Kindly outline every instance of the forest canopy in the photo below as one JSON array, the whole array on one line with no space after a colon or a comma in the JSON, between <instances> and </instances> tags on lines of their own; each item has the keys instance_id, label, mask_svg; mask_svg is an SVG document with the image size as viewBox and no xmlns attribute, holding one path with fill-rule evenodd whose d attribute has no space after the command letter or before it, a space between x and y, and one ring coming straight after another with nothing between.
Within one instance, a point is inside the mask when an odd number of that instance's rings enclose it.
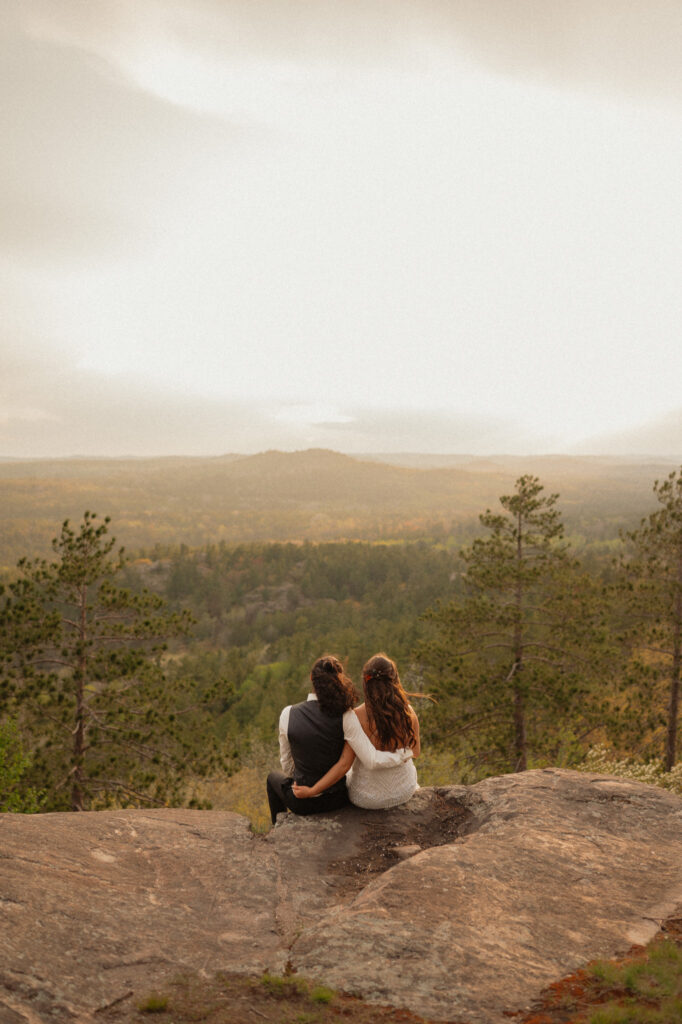
<instances>
[{"instance_id":1,"label":"forest canopy","mask_svg":"<svg viewBox=\"0 0 682 1024\"><path fill-rule=\"evenodd\" d=\"M457 547L477 534L479 513L512 488L516 478L526 472L537 475L549 491L560 493L565 530L576 544L597 546L616 542L620 529L629 529L652 508L651 482L676 468L674 463L600 458L549 457L452 460L429 457L419 469L411 456L404 456L403 465L378 461L378 457L351 457L334 452L316 450L290 453L268 452L252 456L230 455L216 458L0 460L0 573L11 574L19 558L48 555L56 524L67 518L77 523L86 507L102 511L115 523L117 540L130 552L187 545L194 548L223 541L229 544L261 541L402 540L427 539Z\"/></svg>"},{"instance_id":2,"label":"forest canopy","mask_svg":"<svg viewBox=\"0 0 682 1024\"><path fill-rule=\"evenodd\" d=\"M472 781L493 773L546 764L576 765L604 744L618 757L677 761L680 744L670 716L678 716L682 593L679 517L682 489L674 471L643 500L637 473L629 479L633 516L614 499L628 474L621 465L612 492L568 501L531 474L517 478L477 511L445 519L397 520L380 537L328 540L305 536L237 542L167 543L173 519L148 517L149 542L119 559L112 532L119 524L86 515L79 530L65 523L51 550L62 560L43 559L34 546L7 574L0 619L2 652L0 791L7 807L57 809L69 803L95 807L117 802L207 802L228 777L274 760L277 717L282 706L305 697L310 664L324 651L339 654L355 681L366 658L383 649L397 661L407 690L434 692L439 703L419 705L425 751L420 770L424 781ZM294 464L270 452L263 458L276 475L269 491L279 497L267 506L262 480L250 460L240 469L244 501L256 532L259 512L287 534L290 516L310 515L314 493L332 497L330 508L351 510L371 535L370 513L382 521L385 479L376 463L359 463L362 488L351 495L338 478L323 476L329 453L310 453ZM104 545L91 580L93 605L85 607L64 562L93 546ZM70 649L64 631L69 601L81 616L119 616L116 634L75 634ZM646 613L652 573L666 565L668 585L657 593L657 617L667 614L665 642L657 651ZM108 753L107 724L130 731L146 766ZM77 735L90 711L89 744L82 740L77 768L62 756L56 732ZM398 491L392 513L404 517L405 492ZM129 788L101 785L115 770ZM91 646L90 677L84 677L83 643ZM150 467L130 469L143 490ZM74 486L73 467L66 467L62 483ZM195 491L223 519L227 511ZM602 522L596 512L599 500L611 510ZM340 459L343 469L355 473L356 460ZM89 489L98 481L79 463ZM176 502L189 511L189 494ZM433 496L426 487L422 513ZM385 467L399 474L419 471Z\"/></svg>"}]
</instances>

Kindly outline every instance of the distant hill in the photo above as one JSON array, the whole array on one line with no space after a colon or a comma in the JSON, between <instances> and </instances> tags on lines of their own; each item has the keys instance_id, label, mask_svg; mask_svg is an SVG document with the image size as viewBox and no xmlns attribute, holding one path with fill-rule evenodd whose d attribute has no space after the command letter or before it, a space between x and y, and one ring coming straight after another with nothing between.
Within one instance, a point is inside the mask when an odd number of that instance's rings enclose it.
<instances>
[{"instance_id":1,"label":"distant hill","mask_svg":"<svg viewBox=\"0 0 682 1024\"><path fill-rule=\"evenodd\" d=\"M353 456L357 459L410 468L465 468L471 472L497 472L532 473L539 476L547 472L563 475L598 475L613 473L617 475L630 472L637 474L652 467L654 471L666 472L678 466L682 460L672 456L644 454L554 454L521 456L500 454L481 456L471 454L399 453L369 453Z\"/></svg>"},{"instance_id":2,"label":"distant hill","mask_svg":"<svg viewBox=\"0 0 682 1024\"><path fill-rule=\"evenodd\" d=\"M111 517L114 535L132 552L161 545L268 540L392 539L438 536L473 528L481 511L495 506L500 495L511 491L516 478L526 472L538 475L548 491L558 492L568 529L602 538L616 535L619 527L632 525L652 507L652 483L677 465L670 461L566 456L476 458L472 456L350 456L327 450L315 449L290 453L270 451L250 456L234 454L211 458L168 457L158 458L15 460L0 462L0 567L12 567L22 555L46 554L51 540L65 517L78 522L86 508Z\"/></svg>"}]
</instances>

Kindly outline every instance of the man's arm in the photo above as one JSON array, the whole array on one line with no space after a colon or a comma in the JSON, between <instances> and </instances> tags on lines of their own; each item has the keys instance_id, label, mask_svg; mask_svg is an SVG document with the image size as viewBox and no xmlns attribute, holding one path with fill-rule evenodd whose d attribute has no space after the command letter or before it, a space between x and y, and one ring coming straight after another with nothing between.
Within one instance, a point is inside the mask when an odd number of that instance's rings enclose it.
<instances>
[{"instance_id":1,"label":"man's arm","mask_svg":"<svg viewBox=\"0 0 682 1024\"><path fill-rule=\"evenodd\" d=\"M364 766L368 768L385 768L394 767L403 763L413 756L413 751L409 749L402 749L394 752L380 751L375 748L364 731L357 716L353 710L348 710L343 717L344 737Z\"/></svg>"},{"instance_id":2,"label":"man's arm","mask_svg":"<svg viewBox=\"0 0 682 1024\"><path fill-rule=\"evenodd\" d=\"M294 762L288 738L288 733L289 715L291 706L286 706L281 713L279 721L279 738L280 760L282 769L286 775L293 777L295 768Z\"/></svg>"}]
</instances>

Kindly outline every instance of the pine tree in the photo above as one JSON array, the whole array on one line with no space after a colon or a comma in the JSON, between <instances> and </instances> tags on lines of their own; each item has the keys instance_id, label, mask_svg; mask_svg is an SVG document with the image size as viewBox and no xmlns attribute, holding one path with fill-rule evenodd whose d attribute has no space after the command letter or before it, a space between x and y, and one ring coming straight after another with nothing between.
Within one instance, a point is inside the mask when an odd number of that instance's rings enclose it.
<instances>
[{"instance_id":1,"label":"pine tree","mask_svg":"<svg viewBox=\"0 0 682 1024\"><path fill-rule=\"evenodd\" d=\"M514 495L501 496L502 513L487 511L478 518L488 533L461 552L466 567L464 597L428 611L428 638L421 648L420 659L428 668L429 688L441 696L441 718L450 718L452 729L485 751L488 760L501 757L512 770L526 770L530 752L540 753L562 731L580 724L582 728L590 729L589 710L599 703L591 679L603 637L599 608L591 581L581 574L564 541L556 494L542 495L544 489L536 477L527 475L517 479Z\"/></svg>"},{"instance_id":2,"label":"pine tree","mask_svg":"<svg viewBox=\"0 0 682 1024\"><path fill-rule=\"evenodd\" d=\"M0 615L0 650L2 654L2 692L6 709L19 720L24 736L31 738L33 771L41 787L48 789L51 806L82 810L111 802L156 804L179 799L183 762L194 754L191 728L194 711L183 707L183 698L168 685L160 660L168 639L186 634L191 622L186 614L169 614L162 599L146 590L138 595L116 586L114 580L123 565L123 549L114 554L115 539L108 537L108 518L98 523L95 513L86 512L78 532L66 521L53 544L55 561L21 559L18 566L20 577L9 586Z\"/></svg>"},{"instance_id":3,"label":"pine tree","mask_svg":"<svg viewBox=\"0 0 682 1024\"><path fill-rule=\"evenodd\" d=\"M667 711L664 717L665 725L664 758L666 772L676 764L682 659L682 466L679 472L673 470L663 482L656 481L653 489L660 507L641 520L639 528L624 535L630 546L630 554L624 558L622 566L628 618L627 637L635 654L632 665L631 681L636 684L640 705L639 713L657 702L656 684L659 679L667 680Z\"/></svg>"},{"instance_id":4,"label":"pine tree","mask_svg":"<svg viewBox=\"0 0 682 1024\"><path fill-rule=\"evenodd\" d=\"M24 777L30 765L30 760L24 751L20 734L15 722L11 720L0 722L0 812L31 813L36 812L40 805L40 795L32 788L24 785Z\"/></svg>"}]
</instances>

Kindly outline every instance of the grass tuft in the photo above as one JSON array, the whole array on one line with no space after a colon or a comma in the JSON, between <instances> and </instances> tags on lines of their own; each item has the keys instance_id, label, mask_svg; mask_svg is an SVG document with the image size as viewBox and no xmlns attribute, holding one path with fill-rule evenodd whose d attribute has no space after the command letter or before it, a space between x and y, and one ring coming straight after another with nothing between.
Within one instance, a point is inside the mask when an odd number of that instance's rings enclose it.
<instances>
[{"instance_id":1,"label":"grass tuft","mask_svg":"<svg viewBox=\"0 0 682 1024\"><path fill-rule=\"evenodd\" d=\"M157 1013L164 1012L168 1006L168 997L157 993L151 993L143 1002L138 1005L138 1009L142 1012L147 1013Z\"/></svg>"},{"instance_id":2,"label":"grass tuft","mask_svg":"<svg viewBox=\"0 0 682 1024\"><path fill-rule=\"evenodd\" d=\"M600 962L591 965L590 971L603 995L612 999L589 1016L589 1024L678 1024L682 1024L682 947L668 938L663 938L652 943L646 952L645 957L619 964ZM625 996L618 997L619 992Z\"/></svg>"},{"instance_id":3,"label":"grass tuft","mask_svg":"<svg viewBox=\"0 0 682 1024\"><path fill-rule=\"evenodd\" d=\"M336 993L332 990L325 986L316 986L310 993L310 999L314 1002L320 1004L328 1004L333 1000Z\"/></svg>"},{"instance_id":4,"label":"grass tuft","mask_svg":"<svg viewBox=\"0 0 682 1024\"><path fill-rule=\"evenodd\" d=\"M308 990L308 985L304 980L293 975L281 976L265 973L261 978L261 983L268 994L278 999L307 994Z\"/></svg>"}]
</instances>

